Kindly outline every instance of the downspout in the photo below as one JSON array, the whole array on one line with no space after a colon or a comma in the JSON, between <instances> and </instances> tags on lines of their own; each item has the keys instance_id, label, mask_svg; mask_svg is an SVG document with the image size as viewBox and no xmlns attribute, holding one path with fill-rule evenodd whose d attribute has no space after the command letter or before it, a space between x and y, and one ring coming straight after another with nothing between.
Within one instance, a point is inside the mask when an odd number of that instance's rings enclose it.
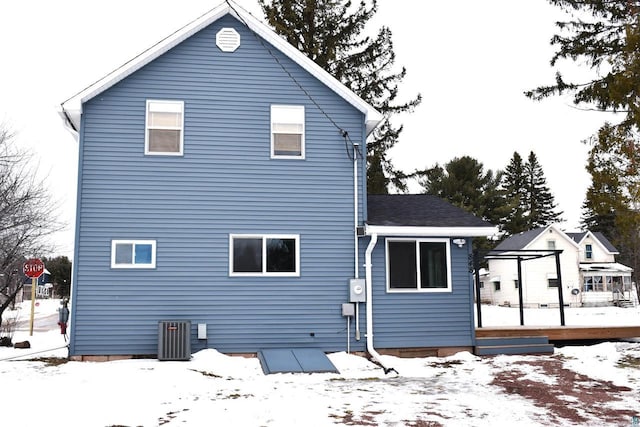
<instances>
[{"instance_id":1,"label":"downspout","mask_svg":"<svg viewBox=\"0 0 640 427\"><path fill-rule=\"evenodd\" d=\"M358 230L358 161L357 163L359 145L354 143L354 169L353 173L354 177L354 261L355 259L354 268L355 272L354 276L355 280L359 278L359 253ZM355 302L355 338L358 342L360 339L359 312L359 303Z\"/></svg>"},{"instance_id":2,"label":"downspout","mask_svg":"<svg viewBox=\"0 0 640 427\"><path fill-rule=\"evenodd\" d=\"M392 371L398 373L394 368L387 368L381 360L381 356L375 349L373 345L373 319L372 296L372 252L377 242L378 235L374 233L370 235L371 239L367 247L365 254L366 294L366 315L367 331L366 335L367 341L367 351L377 363L381 366L386 374Z\"/></svg>"}]
</instances>

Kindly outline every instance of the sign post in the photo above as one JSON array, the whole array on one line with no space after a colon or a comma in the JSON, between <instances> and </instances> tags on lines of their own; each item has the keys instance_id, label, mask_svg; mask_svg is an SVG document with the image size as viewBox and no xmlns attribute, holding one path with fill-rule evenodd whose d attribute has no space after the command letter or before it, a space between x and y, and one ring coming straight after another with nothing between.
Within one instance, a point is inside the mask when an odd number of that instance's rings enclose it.
<instances>
[{"instance_id":1,"label":"sign post","mask_svg":"<svg viewBox=\"0 0 640 427\"><path fill-rule=\"evenodd\" d=\"M41 260L36 258L33 258L26 261L23 266L23 271L26 276L32 278L31 291L31 304L30 327L30 336L33 336L34 317L35 301L36 293L37 279L43 274L45 269L44 264Z\"/></svg>"}]
</instances>

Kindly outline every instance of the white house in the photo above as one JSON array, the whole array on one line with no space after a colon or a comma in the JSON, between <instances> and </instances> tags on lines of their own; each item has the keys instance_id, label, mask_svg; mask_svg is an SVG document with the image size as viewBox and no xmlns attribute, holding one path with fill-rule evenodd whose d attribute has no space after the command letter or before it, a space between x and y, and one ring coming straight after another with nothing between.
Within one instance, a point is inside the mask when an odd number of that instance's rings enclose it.
<instances>
[{"instance_id":1,"label":"white house","mask_svg":"<svg viewBox=\"0 0 640 427\"><path fill-rule=\"evenodd\" d=\"M631 280L632 269L615 261L615 255L620 252L599 232L566 233L555 225L551 225L524 232L510 237L497 246L488 258L488 270L484 271L480 278L480 288L481 301L485 303L516 306L520 305L518 274L518 258L520 258L520 268L522 284L522 302L524 307L557 307L559 303L558 280L555 252L560 249L559 262L562 285L563 303L568 306L576 307L615 304L625 304L627 300L635 305L638 301L636 292Z\"/></svg>"}]
</instances>

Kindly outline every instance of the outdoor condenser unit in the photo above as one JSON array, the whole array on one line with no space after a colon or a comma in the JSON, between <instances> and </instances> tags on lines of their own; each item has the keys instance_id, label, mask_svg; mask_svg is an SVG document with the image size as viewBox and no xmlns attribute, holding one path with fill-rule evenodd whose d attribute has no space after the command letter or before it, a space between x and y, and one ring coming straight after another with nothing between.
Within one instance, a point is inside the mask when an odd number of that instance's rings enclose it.
<instances>
[{"instance_id":1,"label":"outdoor condenser unit","mask_svg":"<svg viewBox=\"0 0 640 427\"><path fill-rule=\"evenodd\" d=\"M158 360L171 360L175 361L180 360L188 361L191 357L191 342L190 337L191 321L158 321Z\"/></svg>"}]
</instances>

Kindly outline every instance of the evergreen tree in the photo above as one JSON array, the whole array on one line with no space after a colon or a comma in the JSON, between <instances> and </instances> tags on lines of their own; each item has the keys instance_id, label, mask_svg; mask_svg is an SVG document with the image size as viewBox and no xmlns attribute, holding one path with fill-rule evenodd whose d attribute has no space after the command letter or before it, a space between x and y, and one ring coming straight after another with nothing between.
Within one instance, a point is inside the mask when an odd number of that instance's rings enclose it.
<instances>
[{"instance_id":1,"label":"evergreen tree","mask_svg":"<svg viewBox=\"0 0 640 427\"><path fill-rule=\"evenodd\" d=\"M384 119L367 143L368 187L371 192L379 194L387 193L390 185L405 191L404 175L393 168L386 152L398 141L403 126L395 127L391 122L392 115L413 110L421 101L420 95L406 102L397 102L398 86L407 73L404 68L398 71L394 70L395 57L390 29L384 26L380 28L375 38L361 35L367 22L373 17L377 10L377 1L373 0L369 8L363 0L353 9L351 1L337 0L258 0L270 25L291 44L383 114Z\"/></svg>"},{"instance_id":2,"label":"evergreen tree","mask_svg":"<svg viewBox=\"0 0 640 427\"><path fill-rule=\"evenodd\" d=\"M560 71L556 72L555 84L540 87L524 93L530 98L539 100L549 96L567 93L573 94L574 104L594 107L599 110L621 112L625 114L624 122L638 126L640 122L640 86L637 81L640 71L640 0L548 0L552 4L569 13L570 20L556 23L559 33L552 37L551 42L557 49L551 60L551 65L556 66L560 60L570 59L595 71L592 81L567 82Z\"/></svg>"},{"instance_id":3,"label":"evergreen tree","mask_svg":"<svg viewBox=\"0 0 640 427\"><path fill-rule=\"evenodd\" d=\"M588 189L583 207L582 225L587 229L604 233L620 251L619 261L633 267L635 272L640 266L640 243L638 239L640 231L640 152L638 137L628 128L606 123L598 132L597 140L592 140L587 169L593 180Z\"/></svg>"},{"instance_id":4,"label":"evergreen tree","mask_svg":"<svg viewBox=\"0 0 640 427\"><path fill-rule=\"evenodd\" d=\"M547 185L542 167L539 163L537 157L532 150L524 167L524 171L526 179L525 216L528 230L545 226L561 220L562 212L556 212L557 205L554 200L554 197Z\"/></svg>"},{"instance_id":5,"label":"evergreen tree","mask_svg":"<svg viewBox=\"0 0 640 427\"><path fill-rule=\"evenodd\" d=\"M635 248L640 247L638 228L634 224L638 223L637 212L640 205L640 193L634 189L638 174L636 154L640 139L640 76L640 0L548 0L552 4L569 13L569 20L556 23L559 31L550 41L557 49L550 62L553 67L566 58L589 68L594 72L591 81L566 81L560 71L556 72L556 82L524 93L533 99L542 99L549 96L571 93L575 104L602 111L620 112L621 120L616 124L607 123L602 126L597 136L591 139L594 143L587 167L595 181L589 189L585 203L583 222L593 228L600 227L611 230L612 222L616 229L612 234L620 237L614 242L619 248L623 259L635 260L630 264L636 273L640 267L640 259ZM609 167L618 168L621 189L613 177L614 171ZM610 200L607 191L614 191L614 200ZM609 158L609 153L615 153L614 158Z\"/></svg>"},{"instance_id":6,"label":"evergreen tree","mask_svg":"<svg viewBox=\"0 0 640 427\"><path fill-rule=\"evenodd\" d=\"M505 170L502 186L504 188L506 209L508 212L506 216L501 222L502 230L508 235L516 234L527 230L527 221L525 215L527 195L527 190L525 170L522 157L515 151L510 161Z\"/></svg>"},{"instance_id":7,"label":"evergreen tree","mask_svg":"<svg viewBox=\"0 0 640 427\"><path fill-rule=\"evenodd\" d=\"M58 256L53 258L42 258L46 268L51 273L50 280L54 285L54 288L57 295L66 296L70 296L71 274L72 263L67 256Z\"/></svg>"},{"instance_id":8,"label":"evergreen tree","mask_svg":"<svg viewBox=\"0 0 640 427\"><path fill-rule=\"evenodd\" d=\"M437 164L432 168L422 171L418 171L415 175L419 177L419 183L427 194L435 195L469 212L494 224L498 224L506 212L503 201L503 192L499 189L502 178L501 170L495 173L491 170L485 171L482 163L468 156L464 156L452 160L445 164L444 168Z\"/></svg>"}]
</instances>

